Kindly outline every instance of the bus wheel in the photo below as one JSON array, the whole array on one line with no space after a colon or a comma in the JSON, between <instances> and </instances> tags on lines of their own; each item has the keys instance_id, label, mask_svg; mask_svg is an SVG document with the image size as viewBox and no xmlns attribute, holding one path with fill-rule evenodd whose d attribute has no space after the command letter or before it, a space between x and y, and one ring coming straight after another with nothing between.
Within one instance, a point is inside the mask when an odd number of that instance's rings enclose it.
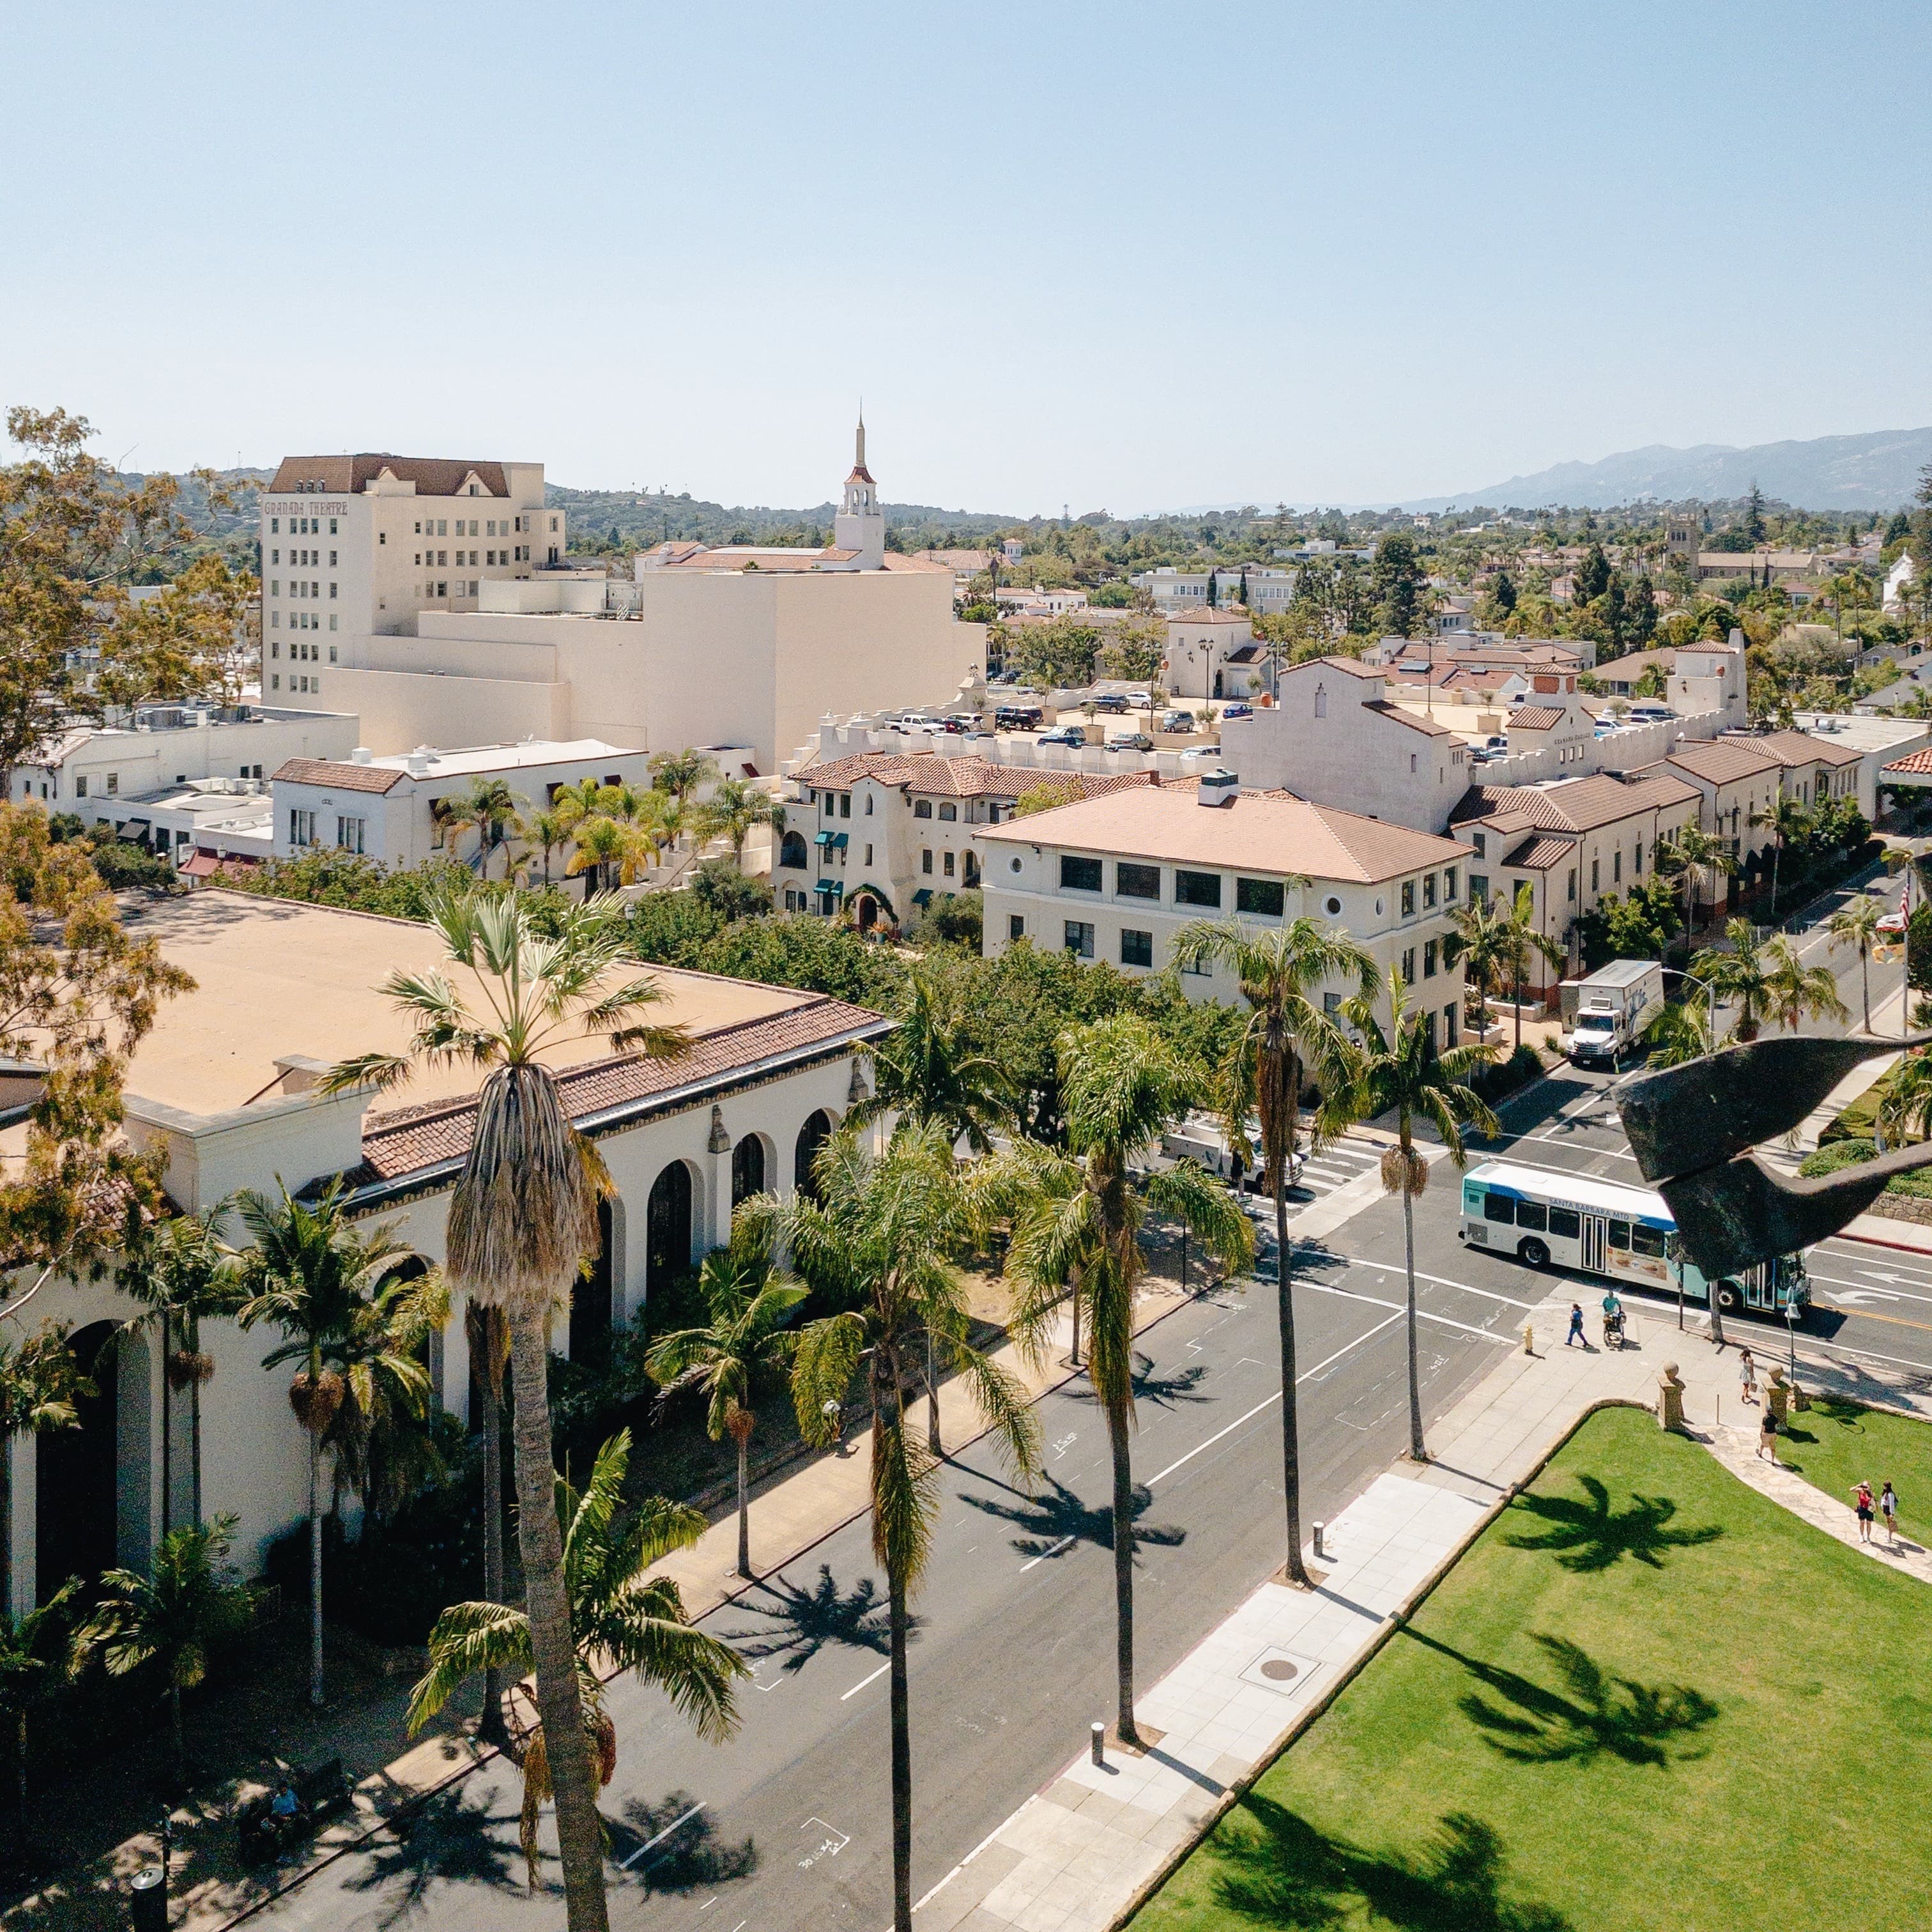
<instances>
[{"instance_id":1,"label":"bus wheel","mask_svg":"<svg viewBox=\"0 0 1932 1932\"><path fill-rule=\"evenodd\" d=\"M1519 1246L1519 1257L1530 1266L1540 1269L1547 1267L1550 1259L1550 1251L1546 1244L1540 1239L1532 1237L1522 1239Z\"/></svg>"},{"instance_id":2,"label":"bus wheel","mask_svg":"<svg viewBox=\"0 0 1932 1932\"><path fill-rule=\"evenodd\" d=\"M1718 1290L1718 1300L1720 1310L1726 1312L1734 1312L1740 1304L1736 1284L1728 1280L1720 1282Z\"/></svg>"}]
</instances>

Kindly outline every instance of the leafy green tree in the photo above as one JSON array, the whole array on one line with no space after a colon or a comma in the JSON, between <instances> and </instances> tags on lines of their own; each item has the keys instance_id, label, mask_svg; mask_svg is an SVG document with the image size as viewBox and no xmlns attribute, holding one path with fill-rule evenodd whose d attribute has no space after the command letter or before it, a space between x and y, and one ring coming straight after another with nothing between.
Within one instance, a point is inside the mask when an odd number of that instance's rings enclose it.
<instances>
[{"instance_id":1,"label":"leafy green tree","mask_svg":"<svg viewBox=\"0 0 1932 1932\"><path fill-rule=\"evenodd\" d=\"M1514 610L1517 601L1517 594L1515 585L1506 568L1497 572L1491 592L1496 609L1505 617Z\"/></svg>"},{"instance_id":2,"label":"leafy green tree","mask_svg":"<svg viewBox=\"0 0 1932 1932\"><path fill-rule=\"evenodd\" d=\"M1832 913L1826 922L1826 930L1834 944L1849 944L1855 947L1861 969L1862 1030L1869 1035L1872 1030L1869 981L1869 965L1872 951L1879 941L1879 922L1883 914L1880 902L1862 892Z\"/></svg>"},{"instance_id":3,"label":"leafy green tree","mask_svg":"<svg viewBox=\"0 0 1932 1932\"><path fill-rule=\"evenodd\" d=\"M532 813L524 823L524 836L542 854L542 884L547 887L550 883L551 854L569 843L577 818L575 815L552 807Z\"/></svg>"},{"instance_id":4,"label":"leafy green tree","mask_svg":"<svg viewBox=\"0 0 1932 1932\"><path fill-rule=\"evenodd\" d=\"M1134 1713L1134 1490L1132 1472L1134 1312L1144 1263L1139 1233L1148 1208L1178 1220L1232 1270L1252 1259L1254 1238L1246 1218L1226 1186L1196 1162L1184 1162L1136 1181L1132 1168L1205 1094L1202 1075L1138 1017L1124 1015L1070 1030L1061 1042L1062 1087L1066 1111L1066 1153L1022 1141L974 1179L988 1208L1012 1221L1006 1270L1014 1285L1011 1330L1036 1366L1045 1361L1060 1304L1071 1294L1076 1326L1083 1306L1088 1321L1088 1374L1107 1420L1112 1463L1112 1535L1117 1622L1117 1734L1126 1744L1138 1742Z\"/></svg>"},{"instance_id":5,"label":"leafy green tree","mask_svg":"<svg viewBox=\"0 0 1932 1932\"><path fill-rule=\"evenodd\" d=\"M563 908L550 934L539 940L523 897L472 895L434 899L429 916L450 960L479 976L488 1008L476 1011L439 972L393 974L381 989L411 1022L414 1032L406 1053L364 1054L332 1069L326 1090L394 1087L418 1064L487 1069L470 1146L453 1191L448 1220L448 1276L452 1288L505 1310L510 1333L520 1550L539 1709L549 1745L545 1768L555 1798L570 1932L605 1932L602 1829L574 1658L554 1481L548 1379L549 1316L599 1242L596 1205L604 1179L594 1148L569 1122L542 1050L560 1040L602 1037L618 1049L663 1058L684 1051L688 1040L680 1029L651 1024L646 1015L663 993L649 976L622 977L628 934L621 910L605 899Z\"/></svg>"},{"instance_id":6,"label":"leafy green tree","mask_svg":"<svg viewBox=\"0 0 1932 1932\"><path fill-rule=\"evenodd\" d=\"M1628 650L1634 651L1647 648L1656 632L1658 614L1654 590L1649 574L1640 571L1636 574L1630 592L1626 620Z\"/></svg>"},{"instance_id":7,"label":"leafy green tree","mask_svg":"<svg viewBox=\"0 0 1932 1932\"><path fill-rule=\"evenodd\" d=\"M358 1390L368 1390L370 1370L351 1381L359 1322L394 1275L417 1256L387 1223L364 1230L352 1220L339 1178L312 1201L290 1195L283 1185L274 1196L251 1190L239 1197L239 1211L253 1244L240 1260L238 1318L244 1329L267 1322L286 1338L262 1359L265 1370L298 1362L290 1390L290 1406L308 1437L310 1580L310 1705L319 1708L324 1702L322 1460L328 1438L344 1446L352 1438ZM428 1396L428 1375L400 1334L377 1337L380 1379L412 1392L418 1402Z\"/></svg>"},{"instance_id":8,"label":"leafy green tree","mask_svg":"<svg viewBox=\"0 0 1932 1932\"><path fill-rule=\"evenodd\" d=\"M580 1719L574 1736L586 1762L595 1752L598 1786L608 1784L616 1767L616 1732L604 1707L604 1673L628 1672L661 1692L706 1742L724 1742L738 1724L734 1686L751 1672L730 1646L692 1627L673 1580L649 1574L664 1557L695 1544L708 1526L700 1511L652 1496L627 1510L623 1495L632 1442L627 1429L602 1445L583 1492L556 1478L553 1507L560 1530L560 1560L574 1643L569 1660ZM518 1682L541 1666L541 1648L531 1616L511 1605L470 1601L444 1610L430 1636L428 1671L413 1688L407 1720L412 1736L440 1712L467 1677L490 1671ZM520 1835L532 1892L537 1883L537 1820L541 1804L555 1793L560 1736L546 1714L523 1737L520 1761L524 1788Z\"/></svg>"},{"instance_id":9,"label":"leafy green tree","mask_svg":"<svg viewBox=\"0 0 1932 1932\"><path fill-rule=\"evenodd\" d=\"M764 1197L763 1226L790 1256L797 1275L841 1312L807 1324L802 1331L792 1380L800 1432L820 1447L835 1438L834 1423L855 1379L862 1380L872 1418L870 1511L873 1552L887 1579L894 1932L912 1932L911 1848L912 1800L907 1646L909 1604L928 1562L939 1505L937 1461L907 1431L905 1402L929 1336L938 1338L946 1365L958 1370L992 1426L996 1443L1023 1480L1030 1480L1037 1464L1038 1420L1018 1383L970 1345L966 1297L950 1257L971 1238L974 1218L966 1189L940 1129L897 1136L882 1156L870 1153L848 1132L832 1137L818 1156L816 1201L801 1190L782 1204Z\"/></svg>"},{"instance_id":10,"label":"leafy green tree","mask_svg":"<svg viewBox=\"0 0 1932 1932\"><path fill-rule=\"evenodd\" d=\"M1748 547L1754 548L1765 543L1766 534L1766 524L1763 512L1765 500L1756 481L1753 479L1747 499L1742 530Z\"/></svg>"},{"instance_id":11,"label":"leafy green tree","mask_svg":"<svg viewBox=\"0 0 1932 1932\"><path fill-rule=\"evenodd\" d=\"M252 1620L254 1602L227 1561L236 1517L224 1515L208 1525L184 1527L165 1535L156 1546L148 1576L125 1568L110 1570L100 1578L100 1598L76 1642L86 1652L98 1651L110 1676L124 1676L148 1667L160 1678L167 1700L177 1774L185 1777L187 1765L182 1695L204 1681L213 1654L239 1638Z\"/></svg>"},{"instance_id":12,"label":"leafy green tree","mask_svg":"<svg viewBox=\"0 0 1932 1932\"><path fill-rule=\"evenodd\" d=\"M1606 593L1614 575L1601 542L1593 542L1576 569L1573 578L1575 601L1580 604L1592 604Z\"/></svg>"},{"instance_id":13,"label":"leafy green tree","mask_svg":"<svg viewBox=\"0 0 1932 1932\"><path fill-rule=\"evenodd\" d=\"M874 1096L852 1108L850 1119L859 1123L890 1114L916 1129L937 1124L954 1146L963 1139L974 1155L991 1152L994 1136L1010 1125L1014 1116L1012 1082L998 1059L967 1046L965 1021L952 988L922 966L914 966L907 980L904 999L894 1032L873 1050Z\"/></svg>"},{"instance_id":14,"label":"leafy green tree","mask_svg":"<svg viewBox=\"0 0 1932 1932\"><path fill-rule=\"evenodd\" d=\"M1932 1062L1922 1050L1906 1053L1886 1078L1876 1114L1876 1125L1888 1144L1894 1147L1932 1137Z\"/></svg>"},{"instance_id":15,"label":"leafy green tree","mask_svg":"<svg viewBox=\"0 0 1932 1932\"><path fill-rule=\"evenodd\" d=\"M1684 927L1687 949L1695 927L1700 883L1707 873L1727 877L1737 869L1727 841L1690 823L1678 828L1655 848L1655 870L1680 882L1684 895Z\"/></svg>"},{"instance_id":16,"label":"leafy green tree","mask_svg":"<svg viewBox=\"0 0 1932 1932\"><path fill-rule=\"evenodd\" d=\"M716 761L709 754L692 748L678 752L662 754L652 759L650 769L653 784L682 802L717 770Z\"/></svg>"},{"instance_id":17,"label":"leafy green tree","mask_svg":"<svg viewBox=\"0 0 1932 1932\"><path fill-rule=\"evenodd\" d=\"M762 1384L781 1373L796 1348L796 1336L787 1332L785 1325L806 1290L770 1280L766 1262L726 1247L706 1256L698 1284L710 1318L706 1326L672 1330L655 1342L646 1356L646 1370L668 1398L685 1389L701 1390L707 1397L706 1432L714 1442L729 1435L736 1450L739 1575L752 1577L748 1543L748 1444L755 1427L755 1400Z\"/></svg>"},{"instance_id":18,"label":"leafy green tree","mask_svg":"<svg viewBox=\"0 0 1932 1932\"><path fill-rule=\"evenodd\" d=\"M56 1684L65 1677L70 1652L69 1630L71 1614L82 1586L79 1578L70 1578L38 1608L28 1612L16 1623L0 1599L0 1718L8 1720L11 1730L16 1804L23 1814L28 1802L30 1757L29 1724L36 1710L44 1706Z\"/></svg>"},{"instance_id":19,"label":"leafy green tree","mask_svg":"<svg viewBox=\"0 0 1932 1932\"><path fill-rule=\"evenodd\" d=\"M692 877L690 890L700 903L728 922L771 913L774 904L772 888L765 880L748 877L730 860L718 857L701 861Z\"/></svg>"},{"instance_id":20,"label":"leafy green tree","mask_svg":"<svg viewBox=\"0 0 1932 1932\"><path fill-rule=\"evenodd\" d=\"M1258 933L1232 922L1191 922L1175 937L1176 964L1190 968L1220 963L1232 970L1246 1005L1245 1022L1220 1064L1217 1097L1230 1148L1251 1160L1256 1151L1246 1125L1251 1116L1258 1120L1262 1175L1274 1204L1276 1238L1277 1324L1283 1380L1283 1484L1288 1576L1299 1583L1309 1582L1302 1554L1298 1358L1292 1294L1293 1254L1288 1239L1286 1192L1296 1151L1304 1075L1311 1066L1327 1088L1336 1082L1346 1042L1322 1007L1321 990L1333 981L1352 982L1364 998L1377 990L1380 975L1371 957L1343 928L1304 916Z\"/></svg>"},{"instance_id":21,"label":"leafy green tree","mask_svg":"<svg viewBox=\"0 0 1932 1932\"><path fill-rule=\"evenodd\" d=\"M1486 1136L1502 1131L1496 1116L1468 1083L1471 1076L1494 1058L1494 1048L1479 1042L1438 1051L1432 1015L1413 1006L1400 974L1392 974L1388 985L1391 1022L1385 1030L1370 998L1357 997L1344 1010L1357 1037L1344 1059L1348 1076L1324 1097L1324 1110L1333 1128L1353 1120L1395 1115L1398 1144L1384 1152L1380 1168L1385 1190L1401 1195L1403 1208L1406 1288L1407 1361L1412 1456L1417 1462L1427 1460L1419 1391L1413 1204L1427 1184L1428 1166L1414 1149L1412 1129L1418 1116L1433 1126L1458 1170L1467 1162L1462 1132L1466 1124Z\"/></svg>"},{"instance_id":22,"label":"leafy green tree","mask_svg":"<svg viewBox=\"0 0 1932 1932\"><path fill-rule=\"evenodd\" d=\"M1399 530L1383 536L1377 544L1373 564L1373 578L1380 620L1388 634L1407 638L1418 634L1426 596L1426 575L1413 535Z\"/></svg>"}]
</instances>

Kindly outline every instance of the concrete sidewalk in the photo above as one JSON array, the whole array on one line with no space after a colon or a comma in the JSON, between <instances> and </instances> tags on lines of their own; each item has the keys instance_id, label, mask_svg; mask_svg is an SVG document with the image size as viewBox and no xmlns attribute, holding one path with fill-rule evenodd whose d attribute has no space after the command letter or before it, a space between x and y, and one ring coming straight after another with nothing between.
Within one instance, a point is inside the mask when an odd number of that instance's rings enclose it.
<instances>
[{"instance_id":1,"label":"concrete sidewalk","mask_svg":"<svg viewBox=\"0 0 1932 1932\"><path fill-rule=\"evenodd\" d=\"M1677 1331L1674 1318L1631 1312L1629 1346L1616 1352L1563 1345L1570 1296L1546 1300L1530 1318L1534 1354L1517 1348L1430 1431L1432 1462L1419 1468L1404 1462L1380 1476L1327 1528L1324 1558L1304 1552L1319 1580L1312 1592L1268 1582L1137 1702L1138 1723L1160 1736L1143 1755L1108 1746L1098 1766L1084 1751L918 1902L926 1932L1104 1932L1131 1910L1226 1804L1313 1718L1496 1511L1534 1474L1589 1410L1610 1402L1652 1406L1663 1366L1674 1362L1685 1386L1686 1424L1744 1480L1844 1541L1857 1541L1850 1511L1796 1476L1756 1460L1756 1413L1738 1402L1737 1346L1714 1348L1706 1333ZM1807 1387L1913 1409L1932 1420L1932 1403L1898 1382L1804 1357L1800 1372ZM1881 1559L1932 1580L1932 1559L1922 1551ZM1748 1430L1720 1421L1726 1407L1752 1418Z\"/></svg>"}]
</instances>

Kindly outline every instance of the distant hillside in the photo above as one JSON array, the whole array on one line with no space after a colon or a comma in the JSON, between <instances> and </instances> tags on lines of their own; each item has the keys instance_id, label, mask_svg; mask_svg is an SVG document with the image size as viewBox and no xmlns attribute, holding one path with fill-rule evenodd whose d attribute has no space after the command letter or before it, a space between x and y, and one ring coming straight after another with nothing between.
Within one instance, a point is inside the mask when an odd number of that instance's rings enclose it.
<instances>
[{"instance_id":1,"label":"distant hillside","mask_svg":"<svg viewBox=\"0 0 1932 1932\"><path fill-rule=\"evenodd\" d=\"M712 544L741 542L830 542L836 506L831 502L796 508L725 506L682 495L579 489L547 482L546 501L568 512L569 530L574 542L607 542L614 530L620 542L646 546L667 539L697 540ZM901 531L908 548L980 538L1027 522L1024 518L889 502L882 505L889 529Z\"/></svg>"},{"instance_id":2,"label":"distant hillside","mask_svg":"<svg viewBox=\"0 0 1932 1932\"><path fill-rule=\"evenodd\" d=\"M1912 498L1922 466L1932 462L1932 428L1773 442L1742 448L1708 444L1683 449L1656 445L1611 455L1595 462L1568 462L1450 496L1404 505L1419 511L1456 506L1611 508L1636 500L1724 502L1743 498L1754 482L1767 497L1808 509L1882 511L1902 508Z\"/></svg>"}]
</instances>

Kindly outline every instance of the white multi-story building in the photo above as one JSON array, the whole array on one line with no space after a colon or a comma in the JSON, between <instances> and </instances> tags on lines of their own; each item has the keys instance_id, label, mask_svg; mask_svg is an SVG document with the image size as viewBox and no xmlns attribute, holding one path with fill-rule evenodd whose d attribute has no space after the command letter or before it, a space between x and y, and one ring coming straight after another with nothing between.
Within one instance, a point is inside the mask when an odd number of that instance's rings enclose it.
<instances>
[{"instance_id":1,"label":"white multi-story building","mask_svg":"<svg viewBox=\"0 0 1932 1932\"><path fill-rule=\"evenodd\" d=\"M1460 1029L1463 975L1450 944L1469 853L1453 841L1275 792L1240 790L1224 775L1136 788L985 828L977 834L984 855L985 947L989 956L1021 941L1112 962L1131 974L1158 971L1172 963L1174 934L1193 921L1232 920L1261 931L1304 915L1334 923L1358 940L1385 974L1399 971L1444 1045L1455 1043ZM1238 988L1224 967L1181 977L1190 995L1239 1003ZM1338 982L1322 990L1330 1010L1355 989Z\"/></svg>"},{"instance_id":2,"label":"white multi-story building","mask_svg":"<svg viewBox=\"0 0 1932 1932\"><path fill-rule=\"evenodd\" d=\"M501 778L518 800L520 814L548 806L560 787L590 778L609 785L649 785L649 759L643 754L591 740L560 743L537 742L443 751L422 746L411 753L378 758L360 746L346 760L291 759L272 773L274 856L287 858L305 850L330 848L375 857L395 868L413 866L454 848L442 808L482 781ZM554 857L560 876L568 854L561 847Z\"/></svg>"},{"instance_id":3,"label":"white multi-story building","mask_svg":"<svg viewBox=\"0 0 1932 1932\"><path fill-rule=\"evenodd\" d=\"M1135 575L1131 580L1136 588L1146 591L1163 613L1209 608L1210 585L1215 605L1225 606L1242 602L1243 585L1246 586L1246 608L1260 615L1276 615L1285 611L1292 601L1298 572L1257 564L1189 572L1168 566Z\"/></svg>"}]
</instances>

